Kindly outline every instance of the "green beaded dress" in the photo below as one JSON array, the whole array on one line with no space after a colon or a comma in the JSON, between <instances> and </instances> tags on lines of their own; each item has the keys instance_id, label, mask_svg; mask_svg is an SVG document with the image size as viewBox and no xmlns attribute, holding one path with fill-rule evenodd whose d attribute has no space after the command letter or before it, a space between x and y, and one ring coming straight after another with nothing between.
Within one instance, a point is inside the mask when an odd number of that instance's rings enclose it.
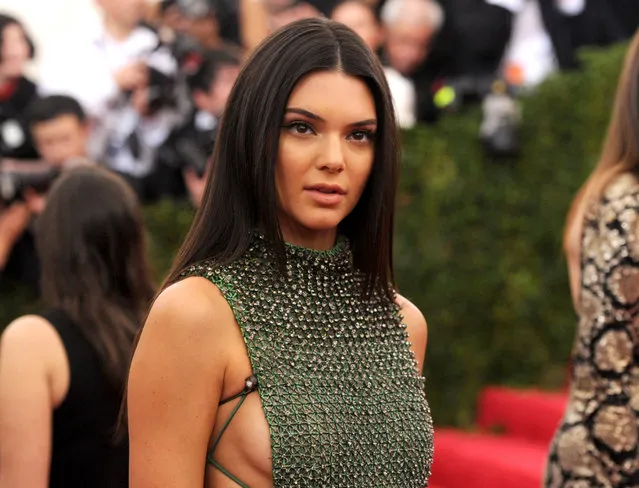
<instances>
[{"instance_id":1,"label":"green beaded dress","mask_svg":"<svg viewBox=\"0 0 639 488\"><path fill-rule=\"evenodd\" d=\"M349 242L342 237L330 251L317 251L286 244L286 275L280 272L263 237L255 236L252 245L242 257L228 265L220 266L207 262L192 266L184 275L206 277L220 289L233 311L244 338L271 434L274 487L392 487L421 488L427 485L433 453L433 425L424 390L424 379L416 372L416 362L407 339L408 335L397 304L379 292L363 298L361 291L364 276L354 270Z\"/></svg>"}]
</instances>

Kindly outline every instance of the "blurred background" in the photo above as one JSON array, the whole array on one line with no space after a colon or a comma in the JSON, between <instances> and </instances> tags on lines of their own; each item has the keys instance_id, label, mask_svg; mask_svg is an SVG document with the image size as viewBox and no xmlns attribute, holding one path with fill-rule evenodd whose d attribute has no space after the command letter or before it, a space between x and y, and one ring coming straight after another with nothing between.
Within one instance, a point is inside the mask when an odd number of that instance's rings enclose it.
<instances>
[{"instance_id":1,"label":"blurred background","mask_svg":"<svg viewBox=\"0 0 639 488\"><path fill-rule=\"evenodd\" d=\"M296 19L323 15L345 23L361 35L383 62L402 129L403 163L396 237L396 264L400 291L418 305L429 322L429 343L424 374L437 431L433 485L442 488L539 486L548 445L565 406L571 346L576 325L561 246L562 230L570 202L598 159L627 42L639 25L639 6L632 0L349 0L0 0L0 325L39 307L38 259L33 242L33 222L46 204L46 190L60 173L79 164L100 164L125 177L144 205L151 260L157 280L161 280L192 219L202 194L203 180L227 96L247 55L274 29Z\"/></svg>"}]
</instances>

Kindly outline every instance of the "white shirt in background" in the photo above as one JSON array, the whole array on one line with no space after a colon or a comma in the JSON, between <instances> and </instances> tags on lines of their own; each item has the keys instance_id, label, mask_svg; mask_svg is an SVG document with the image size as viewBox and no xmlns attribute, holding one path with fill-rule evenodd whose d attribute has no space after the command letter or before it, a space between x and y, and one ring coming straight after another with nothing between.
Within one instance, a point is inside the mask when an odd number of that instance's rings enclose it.
<instances>
[{"instance_id":1,"label":"white shirt in background","mask_svg":"<svg viewBox=\"0 0 639 488\"><path fill-rule=\"evenodd\" d=\"M115 81L113 73L133 62L148 59L150 53L157 49L158 37L151 29L140 27L135 29L127 39L120 41L113 39L101 28L90 35L78 33L51 45L43 55L40 66L39 89L42 94L64 94L77 98L93 123L90 145L90 156L106 163L111 169L137 177L146 176L153 168L155 157L155 149L165 141L176 122L176 115L165 110L150 118L141 118L125 99ZM174 72L178 67L168 51L165 56L153 56L157 68L164 72ZM140 155L136 159L127 145L127 141L134 131L140 142Z\"/></svg>"},{"instance_id":2,"label":"white shirt in background","mask_svg":"<svg viewBox=\"0 0 639 488\"><path fill-rule=\"evenodd\" d=\"M416 100L415 89L412 81L406 78L396 70L390 67L385 67L384 69L391 93L398 123L402 129L408 129L413 127L416 123Z\"/></svg>"},{"instance_id":3,"label":"white shirt in background","mask_svg":"<svg viewBox=\"0 0 639 488\"><path fill-rule=\"evenodd\" d=\"M522 85L528 87L534 87L544 80L549 75L558 69L556 57L551 39L544 25L538 0L486 0L486 2L510 10L514 16L511 38L502 63L504 67L516 66L522 77ZM556 6L563 14L572 16L580 14L585 9L585 0L556 0Z\"/></svg>"}]
</instances>

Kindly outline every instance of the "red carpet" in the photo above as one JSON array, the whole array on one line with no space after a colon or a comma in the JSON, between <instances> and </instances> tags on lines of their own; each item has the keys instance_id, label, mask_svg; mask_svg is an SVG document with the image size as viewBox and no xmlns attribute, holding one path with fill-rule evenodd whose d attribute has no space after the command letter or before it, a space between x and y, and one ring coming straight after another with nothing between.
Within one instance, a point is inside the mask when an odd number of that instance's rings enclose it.
<instances>
[{"instance_id":1,"label":"red carpet","mask_svg":"<svg viewBox=\"0 0 639 488\"><path fill-rule=\"evenodd\" d=\"M484 390L480 396L478 404L478 427L483 430L497 432L546 445L550 442L563 415L567 400L566 393L552 393L533 390L518 390L496 387L491 387Z\"/></svg>"},{"instance_id":2,"label":"red carpet","mask_svg":"<svg viewBox=\"0 0 639 488\"><path fill-rule=\"evenodd\" d=\"M432 484L449 488L540 488L548 449L537 444L513 438L464 433L451 430L438 430L435 436L435 454L433 467Z\"/></svg>"},{"instance_id":3,"label":"red carpet","mask_svg":"<svg viewBox=\"0 0 639 488\"><path fill-rule=\"evenodd\" d=\"M547 456L549 443L565 410L566 395L562 393L549 393L533 390L519 390L491 387L483 391L479 398L477 424L482 433L471 433L448 429L437 429L435 435L435 454L430 487L445 488L540 488ZM497 433L488 433L489 429Z\"/></svg>"}]
</instances>

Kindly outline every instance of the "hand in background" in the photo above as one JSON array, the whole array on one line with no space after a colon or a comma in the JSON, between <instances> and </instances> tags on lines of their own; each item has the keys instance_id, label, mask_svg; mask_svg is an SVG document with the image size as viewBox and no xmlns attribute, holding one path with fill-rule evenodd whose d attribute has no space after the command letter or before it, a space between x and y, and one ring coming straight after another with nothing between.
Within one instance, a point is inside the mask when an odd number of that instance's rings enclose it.
<instances>
[{"instance_id":1,"label":"hand in background","mask_svg":"<svg viewBox=\"0 0 639 488\"><path fill-rule=\"evenodd\" d=\"M29 223L31 217L31 213L27 205L21 202L16 202L0 212L0 270L4 268L15 243L25 231Z\"/></svg>"},{"instance_id":2,"label":"hand in background","mask_svg":"<svg viewBox=\"0 0 639 488\"><path fill-rule=\"evenodd\" d=\"M142 87L134 90L131 97L131 104L138 114L143 117L147 116L149 113L149 106L148 102L149 96L149 89L146 87Z\"/></svg>"},{"instance_id":3,"label":"hand in background","mask_svg":"<svg viewBox=\"0 0 639 488\"><path fill-rule=\"evenodd\" d=\"M206 176L199 177L193 169L188 167L183 170L183 178L188 191L191 202L196 208L200 207L206 185Z\"/></svg>"},{"instance_id":4,"label":"hand in background","mask_svg":"<svg viewBox=\"0 0 639 488\"><path fill-rule=\"evenodd\" d=\"M38 193L34 190L30 188L26 188L23 194L23 197L26 205L31 214L37 215L41 214L45 207L46 203L46 195L44 194Z\"/></svg>"},{"instance_id":5,"label":"hand in background","mask_svg":"<svg viewBox=\"0 0 639 488\"><path fill-rule=\"evenodd\" d=\"M113 74L116 83L122 91L131 91L142 87L147 84L148 76L148 68L141 62L134 62L120 69Z\"/></svg>"}]
</instances>

